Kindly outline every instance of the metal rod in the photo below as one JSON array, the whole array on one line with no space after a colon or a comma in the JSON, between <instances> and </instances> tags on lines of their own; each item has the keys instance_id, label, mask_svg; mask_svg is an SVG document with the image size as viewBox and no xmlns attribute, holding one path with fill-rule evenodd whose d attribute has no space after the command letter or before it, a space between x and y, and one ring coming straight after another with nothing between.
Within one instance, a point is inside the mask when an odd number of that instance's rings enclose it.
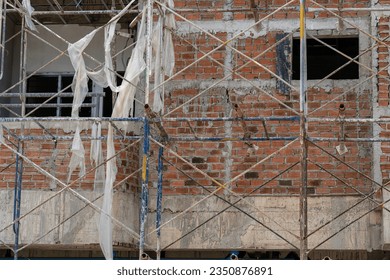
<instances>
[{"instance_id":1,"label":"metal rod","mask_svg":"<svg viewBox=\"0 0 390 280\"><path fill-rule=\"evenodd\" d=\"M192 118L188 117L166 118L167 117L161 118L161 120L165 122L170 121L214 121L242 121L240 120L249 121L299 121L301 117L297 116L291 116L281 117L275 116L271 116L269 117L242 117L244 118L236 117L218 117L214 118L206 117L196 117Z\"/></svg>"},{"instance_id":2,"label":"metal rod","mask_svg":"<svg viewBox=\"0 0 390 280\"><path fill-rule=\"evenodd\" d=\"M164 247L163 250L165 250L171 246L184 238L210 221L226 211L232 207L237 208L235 209L241 210L235 205L238 203L260 189L280 176L298 164L298 162L290 166L273 177L265 182L261 185L257 187L249 193L241 197L236 201L233 203L227 201L223 198L215 194L214 195L228 203L229 205L200 224L177 239ZM297 249L299 248L293 244L275 231L271 229L260 221L251 215L246 213L244 214L246 214L265 227L292 246ZM211 191L206 188L203 188L209 192ZM203 186L197 182L194 180L198 185ZM190 175L184 174L188 177Z\"/></svg>"},{"instance_id":3,"label":"metal rod","mask_svg":"<svg viewBox=\"0 0 390 280\"><path fill-rule=\"evenodd\" d=\"M8 123L11 122L33 122L37 121L42 122L66 122L70 121L91 122L109 122L111 121L116 122L118 121L123 122L121 121L130 122L139 122L143 121L144 117L135 117L121 118L99 117L81 117L77 118L67 117L33 117L25 118L21 117L19 118L0 118L0 122Z\"/></svg>"},{"instance_id":4,"label":"metal rod","mask_svg":"<svg viewBox=\"0 0 390 280\"><path fill-rule=\"evenodd\" d=\"M308 211L307 206L307 166L308 148L306 140L307 126L306 120L307 108L306 98L307 84L306 36L306 0L300 0L300 133L301 155L301 181L299 210L300 214L299 216L300 226L300 260L307 260L308 239L307 238L307 225L308 221L307 212Z\"/></svg>"},{"instance_id":5,"label":"metal rod","mask_svg":"<svg viewBox=\"0 0 390 280\"><path fill-rule=\"evenodd\" d=\"M356 192L364 196L363 198L355 203L351 206L346 209L317 228L308 234L308 237L314 234L337 219L351 210L360 204L368 199L369 200L373 202L379 206L380 204L379 202L371 198L371 196L375 194L377 191L376 189L368 194L365 194L361 192L356 188L352 186L340 178L324 168L320 165L312 161L309 161L314 164L321 169L350 188L354 189ZM390 210L385 207L382 208L389 212L390 212Z\"/></svg>"},{"instance_id":6,"label":"metal rod","mask_svg":"<svg viewBox=\"0 0 390 280\"><path fill-rule=\"evenodd\" d=\"M14 244L14 259L17 260L18 258L19 236L20 234L20 222L19 220L21 212L21 201L22 189L23 167L23 158L16 154L16 170L15 179L14 202L14 206L13 221L17 221L13 225L13 230L15 235ZM21 110L21 116L24 117L26 108L25 105L26 99L24 95L26 91L26 79L25 81L26 73L27 51L27 34L25 30L26 26L25 18L23 18L21 28L21 49L20 51L21 55L20 66L20 80L23 80L24 82L20 84L20 97L22 105ZM18 145L17 149L19 154L23 155L24 151L24 142L18 139ZM24 134L24 124L22 124L20 133L23 137Z\"/></svg>"},{"instance_id":7,"label":"metal rod","mask_svg":"<svg viewBox=\"0 0 390 280\"><path fill-rule=\"evenodd\" d=\"M27 97L51 97L54 95L56 95L56 97L73 97L73 93L68 92L61 92L61 89L60 91L56 92L28 92L24 95ZM86 96L87 97L93 97L100 96L104 97L106 93L102 92L88 92ZM1 97L18 97L19 95L19 93L11 92L7 92L9 93L3 93L2 92ZM58 94L60 92L62 93Z\"/></svg>"},{"instance_id":8,"label":"metal rod","mask_svg":"<svg viewBox=\"0 0 390 280\"><path fill-rule=\"evenodd\" d=\"M145 233L145 229L148 211L148 176L149 168L148 164L149 158L149 145L150 147L149 138L150 129L149 125L149 121L146 117L144 120L144 138L143 147L142 170L142 179L141 202L140 225L140 232L139 237L140 235L139 248L139 259L141 260L144 253Z\"/></svg>"},{"instance_id":9,"label":"metal rod","mask_svg":"<svg viewBox=\"0 0 390 280\"><path fill-rule=\"evenodd\" d=\"M185 210L181 212L171 219L160 226L161 228L181 216L213 195L223 189L233 194L234 195L238 195L225 186L227 186L238 179L243 176L251 170L252 170L259 165L272 158L276 155L282 151L286 149L296 142L296 140L292 141L280 148L276 151L268 155L250 167L249 168L223 184L210 176L205 172L201 170L191 163L189 162L177 153L163 144L159 142L152 138L150 138L154 143L161 147L164 147L168 152L172 154L186 164L213 182L217 186L219 186L215 190L205 197L201 199L189 207ZM157 230L152 230L148 235L153 233Z\"/></svg>"},{"instance_id":10,"label":"metal rod","mask_svg":"<svg viewBox=\"0 0 390 280\"><path fill-rule=\"evenodd\" d=\"M378 205L381 204L376 200L371 197L371 196L379 190L374 190L374 191L368 194L366 194L361 191L357 188L351 185L341 178L337 176L319 164L313 161L309 160L309 161L334 178L341 182L348 187L354 190L354 191L362 196L363 196L363 201L367 199L374 203ZM385 207L382 208L388 212L390 212L390 210Z\"/></svg>"},{"instance_id":11,"label":"metal rod","mask_svg":"<svg viewBox=\"0 0 390 280\"><path fill-rule=\"evenodd\" d=\"M307 118L308 122L329 122L333 123L337 122L352 123L388 123L390 122L390 118L342 118L344 119L338 118L325 118L327 117L322 118L311 117Z\"/></svg>"},{"instance_id":12,"label":"metal rod","mask_svg":"<svg viewBox=\"0 0 390 280\"><path fill-rule=\"evenodd\" d=\"M146 58L145 79L145 105L149 105L150 85L150 76L152 73L151 64L152 66L152 42L153 14L153 7L152 0L147 0L146 7L147 18L146 21L147 24L146 29Z\"/></svg>"},{"instance_id":13,"label":"metal rod","mask_svg":"<svg viewBox=\"0 0 390 280\"><path fill-rule=\"evenodd\" d=\"M379 208L383 207L386 203L390 202L390 199L387 200L383 202L366 212L354 219L350 222L344 226L336 232L324 240L314 247L310 249L309 253L314 250L316 249L329 240L347 228L365 216Z\"/></svg>"},{"instance_id":14,"label":"metal rod","mask_svg":"<svg viewBox=\"0 0 390 280\"><path fill-rule=\"evenodd\" d=\"M71 11L35 11L31 14L34 16L45 15L76 15L85 14L89 15L98 14L116 14L121 12L123 10L112 10L85 10L81 11L77 10ZM188 8L175 8L174 11L178 13L210 13L241 12L253 12L253 9L249 8L239 8L229 9L217 8L213 9L201 8L192 9ZM390 11L390 7L383 6L381 7L377 7L345 8L340 9L336 8L327 8L327 10L337 12L351 12L355 11L357 12L362 11L373 12ZM267 12L274 11L280 7L272 7L270 6L267 8L256 7L258 12ZM308 12L320 12L325 10L321 8L317 8L309 7L307 9ZM282 10L291 11L298 11L300 7L286 7ZM15 13L20 12L16 9L7 9L7 12L11 13ZM139 10L133 9L135 10L130 10L126 13L137 14Z\"/></svg>"},{"instance_id":15,"label":"metal rod","mask_svg":"<svg viewBox=\"0 0 390 280\"><path fill-rule=\"evenodd\" d=\"M241 78L245 80L255 88L273 100L277 102L284 107L299 116L299 112L296 111L291 107L287 105L282 101L266 91L253 83L252 81L246 78L237 72L245 67L251 63L251 61L247 61L237 68L232 69L224 64L215 59L210 55L208 58L225 69L228 69L231 73L227 74L221 79L211 85L207 88L203 90L199 93L182 104L178 106L171 111L165 114L164 117L171 114L176 111L188 104L194 100L219 84L225 81L230 79L234 74ZM273 44L259 54L252 58L255 60L274 48L279 44L288 39L288 36L285 37L278 41ZM200 52L204 55L207 55L207 53L203 51L189 41L185 39L178 36L180 39L189 44L196 50ZM292 32L294 32L299 29L297 29ZM175 32L172 29L171 32ZM155 88L159 86L158 84ZM165 84L161 84L162 86Z\"/></svg>"},{"instance_id":16,"label":"metal rod","mask_svg":"<svg viewBox=\"0 0 390 280\"><path fill-rule=\"evenodd\" d=\"M385 187L386 185L390 184L390 181L384 185L381 184L377 182L373 179L360 171L349 164L333 155L327 151L323 148L311 141L310 142L310 143L328 155L334 159L340 162L356 172L370 181L380 187L389 192L390 192L390 190Z\"/></svg>"},{"instance_id":17,"label":"metal rod","mask_svg":"<svg viewBox=\"0 0 390 280\"><path fill-rule=\"evenodd\" d=\"M209 141L213 142L220 141L222 142L231 141L259 142L268 141L292 141L298 139L298 136L284 137L252 137L248 138L242 137L198 137L188 136L190 137L182 136L183 137L178 136L176 137L171 137L167 138L169 142L170 141Z\"/></svg>"},{"instance_id":18,"label":"metal rod","mask_svg":"<svg viewBox=\"0 0 390 280\"><path fill-rule=\"evenodd\" d=\"M58 15L59 19L61 20L63 24L67 24L67 23L64 19L59 13ZM49 1L51 0L46 0L49 5L52 9L53 10L55 10L54 5ZM52 1L55 2L57 4L59 4L56 0ZM61 7L60 5L59 7ZM58 5L57 6L58 8Z\"/></svg>"},{"instance_id":19,"label":"metal rod","mask_svg":"<svg viewBox=\"0 0 390 280\"><path fill-rule=\"evenodd\" d=\"M17 154L16 159L16 169L15 176L14 199L14 204L13 217L14 225L13 223L14 241L14 250L13 248L14 255L14 259L17 260L18 258L18 253L17 253L19 246L20 224L19 218L20 218L21 195L22 183L23 165L23 161ZM23 153L23 147L21 141L18 141L18 151L19 153Z\"/></svg>"},{"instance_id":20,"label":"metal rod","mask_svg":"<svg viewBox=\"0 0 390 280\"><path fill-rule=\"evenodd\" d=\"M161 86L175 78L181 73L187 70L193 66L207 57L211 56L215 52L224 47L228 48L239 54L267 72L271 75L287 85L289 87L294 90L296 90L295 87L290 84L277 75L266 67L244 53L233 47L229 43L233 41L250 29L268 18L273 16L276 12L293 3L296 0L291 0L273 12L267 15L254 24L252 24L244 30L233 36L229 40L225 41L222 40L218 37L199 26L177 13L173 10L159 1L155 0L154 2L171 12L176 16L193 26L203 33L220 42L220 45L208 52L203 56L197 59L167 79L158 86ZM156 87L151 90L153 91L158 87Z\"/></svg>"},{"instance_id":21,"label":"metal rod","mask_svg":"<svg viewBox=\"0 0 390 280\"><path fill-rule=\"evenodd\" d=\"M23 245L23 247L19 248L19 252L26 248L33 244L34 244L49 234L62 225L69 220L74 217L88 207L90 207L89 203L84 203L86 204L66 218L63 219L63 220L43 234L27 244ZM121 185L122 184L131 177L141 170L142 169L138 169L131 174L127 176L122 180L116 184L113 188L114 189ZM92 200L91 199L91 203L94 203L104 196L104 192ZM139 239L138 237L133 235L134 239Z\"/></svg>"},{"instance_id":22,"label":"metal rod","mask_svg":"<svg viewBox=\"0 0 390 280\"><path fill-rule=\"evenodd\" d=\"M257 219L247 212L236 206L235 206L238 202L243 201L252 206L253 205L251 202L247 203L247 200L244 199L257 191L273 180L290 170L294 167L300 163L296 162L276 175L271 179L268 180L259 186L252 190L246 195L243 196L235 194L238 199L235 203L231 203L231 202L222 197L215 193L214 196L220 199L249 217L260 224L264 225ZM191 180L193 180L196 184L209 193L212 193L209 189L201 184L194 178L189 175L184 171L165 158L163 158L166 162L177 170L185 176ZM271 221L283 230L287 232L298 240L300 236L298 236L273 219L262 211L256 207L254 207L260 214Z\"/></svg>"},{"instance_id":23,"label":"metal rod","mask_svg":"<svg viewBox=\"0 0 390 280\"><path fill-rule=\"evenodd\" d=\"M11 223L4 227L5 228L0 229L0 233L4 231L10 227L17 222L24 218L31 213L46 203L50 201L54 198L63 193L79 182L91 173L95 171L99 167L117 156L122 152L126 150L140 142L140 140L138 140L128 145L116 153L116 154L102 162L101 164L91 169L82 176L79 177L70 183L68 184L63 183L62 181L52 175L44 169L32 161L27 157L21 154L16 150L12 148L7 144L3 143L4 147L13 152L14 154L19 156L24 159L25 162L30 165L43 175L57 182L61 189L46 199L35 206L26 213L20 216L18 220ZM84 198L83 201L89 204L92 208L100 213L101 212L107 214L100 208L92 204L91 202ZM122 227L128 231L129 233L138 237L138 234L137 234L126 226L122 225ZM113 217L112 216L112 220L117 224L123 224ZM76 192L72 190L73 195Z\"/></svg>"},{"instance_id":24,"label":"metal rod","mask_svg":"<svg viewBox=\"0 0 390 280\"><path fill-rule=\"evenodd\" d=\"M1 58L0 75L0 80L2 80L4 74L5 56L6 35L6 20L7 22L6 13L7 13L6 8L6 0L1 0L1 11L0 18L1 16L0 23L0 35L1 33L0 38Z\"/></svg>"},{"instance_id":25,"label":"metal rod","mask_svg":"<svg viewBox=\"0 0 390 280\"><path fill-rule=\"evenodd\" d=\"M157 260L161 260L161 229L159 228L161 224L162 205L163 185L163 157L164 149L163 147L159 147L158 162L158 173L157 192L156 207L157 211L156 216L157 241L157 246L156 252L157 256Z\"/></svg>"},{"instance_id":26,"label":"metal rod","mask_svg":"<svg viewBox=\"0 0 390 280\"><path fill-rule=\"evenodd\" d=\"M373 143L382 142L390 142L390 138L346 138L341 141L346 142L362 142L366 143L375 142ZM340 142L340 138L330 137L307 137L306 139L311 141L314 142Z\"/></svg>"},{"instance_id":27,"label":"metal rod","mask_svg":"<svg viewBox=\"0 0 390 280\"><path fill-rule=\"evenodd\" d=\"M84 10L64 11L37 11L37 10L32 13L33 16L40 16L59 15L65 16L80 15L107 15L118 14L124 11L122 10L113 10L109 9L111 10ZM19 13L21 9L7 9L7 12L12 13ZM131 14L138 14L139 12L137 9L133 10L129 10L124 13Z\"/></svg>"},{"instance_id":28,"label":"metal rod","mask_svg":"<svg viewBox=\"0 0 390 280\"><path fill-rule=\"evenodd\" d=\"M26 135L22 136L18 136L18 139L25 141L38 140L72 140L74 139L74 135L55 135L51 136L47 135L39 135L35 136L31 135ZM113 139L118 140L137 140L143 138L143 136L130 136L123 135L119 136L114 136ZM84 135L80 137L83 140L105 140L108 138L107 136L93 137Z\"/></svg>"},{"instance_id":29,"label":"metal rod","mask_svg":"<svg viewBox=\"0 0 390 280\"><path fill-rule=\"evenodd\" d=\"M25 108L38 108L36 107L43 108L70 108L72 107L72 103L64 103L60 104L52 103L44 103L46 104L39 103L33 104L35 103L30 103L25 105L24 104ZM95 108L96 104L90 103L84 103L79 106L81 107ZM17 108L22 107L22 104L6 104L5 107L12 108Z\"/></svg>"},{"instance_id":30,"label":"metal rod","mask_svg":"<svg viewBox=\"0 0 390 280\"><path fill-rule=\"evenodd\" d=\"M161 120L157 120L159 121L151 121L157 128L158 129L160 133L160 137L164 139L168 139L169 136L164 128L161 123ZM148 118L153 119L157 119L158 115L154 112L152 110L148 104L144 104L145 112Z\"/></svg>"}]
</instances>

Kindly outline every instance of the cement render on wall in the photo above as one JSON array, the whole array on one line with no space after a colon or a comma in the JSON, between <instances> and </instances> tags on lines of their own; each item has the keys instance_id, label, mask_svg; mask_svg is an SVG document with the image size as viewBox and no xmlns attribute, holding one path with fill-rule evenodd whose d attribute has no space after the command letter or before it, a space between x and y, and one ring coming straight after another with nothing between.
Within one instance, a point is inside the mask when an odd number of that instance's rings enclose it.
<instances>
[{"instance_id":1,"label":"cement render on wall","mask_svg":"<svg viewBox=\"0 0 390 280\"><path fill-rule=\"evenodd\" d=\"M167 249L196 250L214 249L223 250L276 250L295 249L292 245L288 244L258 223L235 209L231 208L226 211ZM161 230L161 247L163 248L228 206L228 204L215 197L209 198L186 213L181 215L182 211L205 196L180 196L165 196L163 200L162 225L177 215L181 216L166 225ZM286 231L286 229L299 237L299 197L251 197L245 199L248 203L240 202L236 206L246 211L299 248L299 239ZM380 213L373 213L364 217L322 245L317 249L328 250L372 250L381 248L380 227L377 223L380 219ZM309 197L308 202L309 233L335 216L360 199L356 197ZM317 245L351 221L373 207L367 200L329 225L325 227L309 238L309 249ZM149 215L149 224L147 232L151 232L155 227L155 212ZM146 239L149 244L156 244L155 232ZM225 196L225 198L233 202L238 198ZM150 207L154 207L155 201L151 198Z\"/></svg>"},{"instance_id":2,"label":"cement render on wall","mask_svg":"<svg viewBox=\"0 0 390 280\"><path fill-rule=\"evenodd\" d=\"M85 206L85 203L69 192L64 192L43 205L31 213L21 220L20 231L20 247L25 244L32 242L52 229ZM100 214L88 206L79 213L65 222L50 233L35 243L34 245L57 245L55 246L67 245L69 249L73 246L94 247L99 244L98 227ZM112 213L115 218L136 232L138 232L139 203L138 196L132 193L115 192L114 196ZM0 190L0 228L2 229L11 223L13 219L13 190ZM24 215L41 202L54 195L55 192L45 191L36 191L31 190L22 192L21 215ZM136 241L127 231L119 226L114 224L113 229L113 241L114 245L122 245L126 247L133 246ZM7 230L0 233L0 240L8 244L14 244L14 235L11 226ZM89 191L78 191L81 195L90 200L95 198L100 194ZM100 207L102 201L101 199L96 203Z\"/></svg>"}]
</instances>

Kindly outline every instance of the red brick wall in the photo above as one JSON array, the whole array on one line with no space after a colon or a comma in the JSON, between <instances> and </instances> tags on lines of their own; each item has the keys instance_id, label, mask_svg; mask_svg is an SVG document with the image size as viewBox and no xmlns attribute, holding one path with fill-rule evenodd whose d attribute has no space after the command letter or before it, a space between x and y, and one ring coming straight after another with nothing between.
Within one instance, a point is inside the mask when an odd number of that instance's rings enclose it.
<instances>
[{"instance_id":1,"label":"red brick wall","mask_svg":"<svg viewBox=\"0 0 390 280\"><path fill-rule=\"evenodd\" d=\"M63 182L67 183L69 162L71 155L71 151L72 140L58 140L57 145L51 140L36 140L26 140L25 143L24 155L36 164ZM119 153L117 158L118 174L117 173L116 183L122 180L127 176L139 168L139 143ZM4 146L0 146L0 188L13 188L15 184L15 155ZM22 189L36 189L49 190L51 179L41 173L31 165L25 162L23 171ZM83 140L85 155L86 170L88 174L84 178L73 185L73 188L88 189L93 189L94 183L95 172L89 172L93 167L90 158L90 140ZM139 186L138 174L137 174L127 181L125 185L117 188L119 190L130 190L135 191ZM34 136L48 136L42 129L26 129L23 135ZM117 153L128 145L133 141L121 140L117 140L115 147ZM73 136L60 130L49 129L51 134L61 136ZM71 182L79 177L79 168L72 173ZM18 143L14 138L5 132L4 137L14 143ZM10 129L14 135L20 135L20 129ZM92 131L82 131L81 136L90 136ZM103 145L104 159L106 150L105 141L102 141ZM101 135L106 135L107 131L103 130ZM12 146L9 141L5 141L8 145Z\"/></svg>"},{"instance_id":2,"label":"red brick wall","mask_svg":"<svg viewBox=\"0 0 390 280\"><path fill-rule=\"evenodd\" d=\"M295 109L299 109L298 93L293 90L287 95L283 95L275 89L275 77L251 61L247 66L235 72L227 84L217 86L181 109L170 115L170 117L236 117L233 104L238 104L246 117L269 116L295 116L292 112L265 95L250 83L256 84L263 90ZM290 141L246 142L240 141L221 141L217 142L205 141L177 141L169 143L169 147L209 176L222 183L240 174ZM206 58L181 73L166 90L165 112L170 112L228 73L221 65L228 65L236 69L248 61L243 55L231 51L224 45L210 56L217 61ZM370 181L310 144L309 149L309 186L312 194L342 194L354 192L339 180L319 168L314 163L321 165L337 177L365 192L371 188ZM187 174L187 176L165 162L164 167L164 193L169 194L190 194L207 193L198 183L214 191L216 185L211 180L178 159L166 150L165 158ZM287 149L245 174L228 187L239 193L248 193L300 159L300 146L298 141ZM240 122L211 122L193 121L189 122L164 122L165 129L171 137L179 136L220 137L244 137L244 131ZM203 33L174 35L177 73L208 52L218 47L221 43L213 37ZM315 117L339 117L338 105L342 103L346 106L345 117L372 117L371 90L359 88L313 115ZM351 142L345 143L349 152L342 156L337 154L336 147L341 142L321 142L317 143L330 153L343 160L353 167L370 176L372 169L372 144ZM253 137L299 137L299 122L271 121L266 123L267 134L261 121L245 122ZM257 191L258 194L298 194L300 185L300 165L292 169ZM230 44L248 56L255 57L276 41L276 31L257 37L239 38ZM28 141L26 155L47 170L53 150L53 143L49 141ZM308 89L309 112L321 106L345 90L335 82L335 87L327 90L317 87ZM139 145L118 157L118 181L139 167L138 153ZM1 147L0 169L6 169L1 173L0 187L14 187L14 165L6 168L14 159L14 155ZM309 137L329 137L340 138L341 125L337 123L309 123ZM71 141L59 141L58 146L59 151L56 161L56 176L65 182L70 154ZM26 164L23 181L25 188L48 188L49 181ZM175 1L176 8L223 8L226 1ZM344 130L348 137L372 137L371 125L345 124ZM274 48L256 60L271 72L276 72L276 52ZM223 13L194 13L182 13L187 19L205 21L222 20ZM378 84L379 94L378 103L382 106L388 106L388 82L384 79L380 79ZM150 163L150 186L156 181L156 163L157 145L151 145L152 157ZM275 19L298 18L298 11L288 10L279 12L272 17ZM369 1L344 1L343 7L368 7ZM253 19L253 12L233 12L233 20ZM388 33L388 18L382 18L379 23L380 39ZM76 187L91 189L93 185L93 172ZM266 2L260 1L260 7L277 7L288 2L275 0ZM379 68L388 57L388 49L381 47L379 51ZM330 12L308 12L308 18L332 17ZM250 1L233 1L233 7L238 9L250 7ZM86 152L87 170L91 168L89 160L89 141L83 141ZM224 42L229 38L227 32L215 32L214 35ZM328 7L338 7L339 1L325 1L317 0ZM367 12L348 12L348 17L365 16ZM130 182L130 186L139 186L139 181L136 177ZM260 19L270 13L259 11ZM117 150L126 143L118 140ZM31 129L30 134L43 133ZM242 81L240 75L250 81ZM225 62L231 54L231 61ZM254 143L258 149L251 148ZM73 179L78 175L75 171ZM291 7L297 7L297 2Z\"/></svg>"},{"instance_id":3,"label":"red brick wall","mask_svg":"<svg viewBox=\"0 0 390 280\"><path fill-rule=\"evenodd\" d=\"M270 116L295 116L292 112L265 95L251 83L256 85L293 108L299 111L299 95L293 89L290 94L283 95L275 89L275 77L254 63L250 62L244 67L236 71L228 80L229 84L218 85L187 105L168 116L171 117L236 117L233 104L238 104L245 117ZM240 174L267 156L280 148L290 141L275 141L249 142L259 147L255 150L243 141L226 142L196 141L173 141L168 146L201 171L221 183ZM237 69L249 60L244 56L255 57L276 42L276 34L281 32L272 31L263 36L241 37L229 43L245 55L232 52L224 45L210 56L217 61L206 58L197 63L175 78L175 84L166 90L165 113L170 112L230 72L225 70L222 65L227 65ZM311 194L347 194L357 192L346 186L344 182L365 193L370 191L372 186L369 180L314 146L309 144L308 182ZM209 178L177 158L166 150L164 157L178 168L164 162L164 194L204 194L208 193L200 184L212 191L218 186ZM239 193L249 193L284 169L300 160L300 145L298 141L274 157L259 165L232 183L229 188ZM183 122L164 122L167 133L172 137L178 136L183 137L244 137L244 131L240 122L199 121ZM198 58L221 45L215 38L203 33L193 33L175 36L176 72L191 64ZM339 117L339 104L345 104L345 117L372 117L372 111L370 83L348 93L343 97L313 114L312 117ZM348 153L340 156L335 149L342 141L316 143L330 153L370 177L372 170L372 145L368 143L345 142ZM257 194L298 194L300 185L300 164L255 192ZM308 87L308 105L310 113L355 84L335 82L333 88ZM299 137L299 122L270 121L266 123L267 132L270 137ZM322 137L341 138L341 123L311 122L309 126L309 137ZM351 124L344 124L345 137L372 137L372 128L370 124ZM225 1L175 1L177 8L205 8L223 8ZM273 49L258 57L257 61L270 71L276 73L277 51ZM183 15L188 19L206 21L221 20L224 13L192 13ZM265 137L266 135L261 121L246 122L252 137ZM298 18L298 11L285 10L273 15L274 19ZM343 7L365 7L369 5L369 1L344 1ZM253 12L233 12L233 19L253 19ZM277 7L289 1L261 1L260 7ZM333 17L326 11L309 13L308 18ZM233 7L238 9L250 7L250 1L233 1ZM328 7L339 7L339 1L317 1ZM227 40L229 34L219 31L213 34L223 41ZM367 16L368 12L351 12L348 16ZM317 164L327 169L331 174L323 171ZM260 19L270 12L265 13L259 12ZM151 174L151 181L156 180L155 174ZM155 161L151 161L152 166L156 166Z\"/></svg>"}]
</instances>

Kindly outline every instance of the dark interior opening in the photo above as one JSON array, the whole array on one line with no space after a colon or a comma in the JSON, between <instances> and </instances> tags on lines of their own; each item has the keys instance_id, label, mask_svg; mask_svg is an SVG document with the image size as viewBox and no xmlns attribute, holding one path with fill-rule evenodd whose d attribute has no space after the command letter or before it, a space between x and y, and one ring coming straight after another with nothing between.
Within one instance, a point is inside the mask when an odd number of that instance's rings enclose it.
<instances>
[{"instance_id":1,"label":"dark interior opening","mask_svg":"<svg viewBox=\"0 0 390 280\"><path fill-rule=\"evenodd\" d=\"M322 79L340 67L349 62L349 59L345 57L328 47L314 39L307 39L307 80ZM359 41L358 37L348 37L346 38L321 38L320 40L336 49L342 53L354 59L359 53ZM330 79L338 80L342 79L359 79L359 65L354 62L351 62L327 78ZM293 46L292 69L292 80L300 80L300 39L293 39ZM355 61L359 61L358 57Z\"/></svg>"},{"instance_id":2,"label":"dark interior opening","mask_svg":"<svg viewBox=\"0 0 390 280\"><path fill-rule=\"evenodd\" d=\"M73 91L70 86L73 80L73 76L58 76L40 75L36 75L31 77L27 80L27 93L56 93L60 91L60 90L65 93L69 93ZM56 104L59 100L60 104L70 104L66 107L60 107L60 112L59 116L71 116L71 110L73 99L73 97L55 97L48 101L47 104ZM57 107L40 107L32 113L32 116L39 117L48 117L57 115ZM26 104L41 104L48 100L48 97L26 97ZM91 107L80 107L79 117L91 117ZM90 97L86 97L83 103L92 103L92 98ZM93 81L89 80L88 86L90 92L92 88L92 82ZM28 113L35 109L29 107L25 109L27 113Z\"/></svg>"},{"instance_id":3,"label":"dark interior opening","mask_svg":"<svg viewBox=\"0 0 390 280\"><path fill-rule=\"evenodd\" d=\"M108 87L103 89L105 94L104 102L103 103L103 117L111 117L113 108L112 96L112 92L110 88L111 87ZM117 86L120 86L122 82L123 79L120 77L116 75L116 80ZM126 72L121 71L116 72L121 76L123 77L125 73ZM130 117L134 117L135 115L134 109ZM135 109L135 102L134 100L133 109L134 107Z\"/></svg>"}]
</instances>

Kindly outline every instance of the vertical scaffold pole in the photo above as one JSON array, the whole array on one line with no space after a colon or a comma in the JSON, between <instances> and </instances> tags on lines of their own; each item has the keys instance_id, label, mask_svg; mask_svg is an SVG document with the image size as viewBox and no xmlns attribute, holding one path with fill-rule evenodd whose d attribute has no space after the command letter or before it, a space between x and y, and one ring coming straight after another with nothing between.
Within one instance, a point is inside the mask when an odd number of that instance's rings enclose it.
<instances>
[{"instance_id":1,"label":"vertical scaffold pole","mask_svg":"<svg viewBox=\"0 0 390 280\"><path fill-rule=\"evenodd\" d=\"M140 225L140 242L139 255L139 259L143 259L144 252L145 234L145 225L147 217L148 209L148 177L149 169L148 171L149 151L149 146L150 144L149 139L150 129L149 125L149 121L145 116L144 121L144 140L143 147L142 170L142 179L141 202Z\"/></svg>"},{"instance_id":2,"label":"vertical scaffold pole","mask_svg":"<svg viewBox=\"0 0 390 280\"><path fill-rule=\"evenodd\" d=\"M15 177L14 200L14 208L13 217L14 225L13 223L14 241L14 259L17 260L18 258L19 241L20 223L19 219L20 217L21 194L22 187L23 159L16 155L16 168ZM22 144L20 140L18 140L18 151L19 153L23 153L23 149Z\"/></svg>"},{"instance_id":3,"label":"vertical scaffold pole","mask_svg":"<svg viewBox=\"0 0 390 280\"><path fill-rule=\"evenodd\" d=\"M153 1L151 0L147 0L146 3L147 7L146 12L147 12L147 16L146 39L146 62L145 89L145 105L149 105L150 84L150 76L152 71L151 67L152 53L152 39L153 17Z\"/></svg>"},{"instance_id":4,"label":"vertical scaffold pole","mask_svg":"<svg viewBox=\"0 0 390 280\"><path fill-rule=\"evenodd\" d=\"M23 165L23 159L17 155L16 158L15 186L14 193L14 203L13 222L14 220L13 229L15 238L14 239L14 259L17 260L18 258L19 241L20 229L20 221L19 221L21 210L20 212L21 202L22 187ZM22 17L21 32L21 42L20 79L22 82L19 87L20 96L21 104L21 116L24 117L26 112L25 111L25 107L26 79L27 43L25 19ZM22 155L24 152L24 142L18 139L18 152ZM22 122L20 133L22 137L24 133L24 125Z\"/></svg>"},{"instance_id":5,"label":"vertical scaffold pole","mask_svg":"<svg viewBox=\"0 0 390 280\"><path fill-rule=\"evenodd\" d=\"M306 44L306 0L300 0L300 133L301 155L301 178L300 201L300 250L300 260L307 260L308 243L307 236L307 161L307 152L308 148L306 139L307 127L306 119L307 113L306 93L307 89L307 67Z\"/></svg>"},{"instance_id":6,"label":"vertical scaffold pole","mask_svg":"<svg viewBox=\"0 0 390 280\"><path fill-rule=\"evenodd\" d=\"M156 217L157 240L157 249L156 251L157 255L157 259L160 260L161 258L161 231L159 228L161 224L162 199L162 192L163 172L163 163L162 156L163 158L164 148L162 147L159 148L158 161L158 178L157 193L156 206L157 210Z\"/></svg>"}]
</instances>

